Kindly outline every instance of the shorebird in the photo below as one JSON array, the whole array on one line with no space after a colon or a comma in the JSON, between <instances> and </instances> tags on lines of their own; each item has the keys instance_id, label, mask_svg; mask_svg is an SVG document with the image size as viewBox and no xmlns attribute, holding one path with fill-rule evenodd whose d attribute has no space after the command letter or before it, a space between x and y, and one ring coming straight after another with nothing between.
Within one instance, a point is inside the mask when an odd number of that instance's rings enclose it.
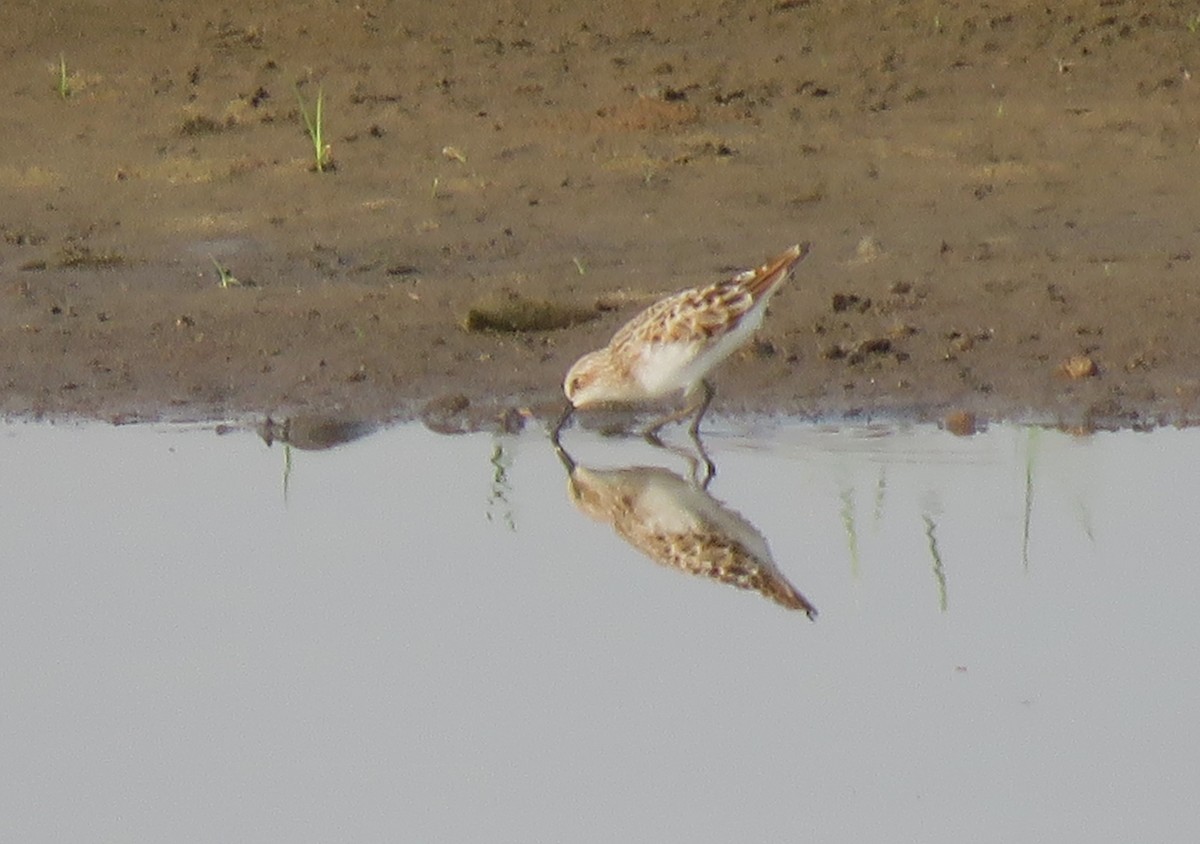
<instances>
[{"instance_id":1,"label":"shorebird","mask_svg":"<svg viewBox=\"0 0 1200 844\"><path fill-rule=\"evenodd\" d=\"M652 441L663 425L694 415L688 431L696 439L700 422L713 398L714 389L706 377L710 371L746 342L762 322L769 299L809 250L809 242L796 245L760 266L708 286L684 290L660 300L637 315L618 330L606 347L583 355L569 370L563 383L568 406L551 433L554 441L575 410L607 403L635 404L681 393L685 401L683 408L656 421L644 433Z\"/></svg>"},{"instance_id":2,"label":"shorebird","mask_svg":"<svg viewBox=\"0 0 1200 844\"><path fill-rule=\"evenodd\" d=\"M788 580L775 563L765 538L751 523L696 484L661 466L599 470L579 465L560 447L558 453L568 472L568 493L578 509L598 521L610 524L619 536L657 563L763 595L785 608L802 611L812 620L818 611Z\"/></svg>"}]
</instances>

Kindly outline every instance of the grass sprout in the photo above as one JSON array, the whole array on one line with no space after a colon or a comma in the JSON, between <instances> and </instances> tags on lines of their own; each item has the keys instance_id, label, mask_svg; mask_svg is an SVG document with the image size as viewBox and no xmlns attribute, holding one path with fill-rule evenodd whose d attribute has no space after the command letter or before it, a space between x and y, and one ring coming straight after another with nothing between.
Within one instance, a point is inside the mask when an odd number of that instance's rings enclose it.
<instances>
[{"instance_id":1,"label":"grass sprout","mask_svg":"<svg viewBox=\"0 0 1200 844\"><path fill-rule=\"evenodd\" d=\"M334 168L330 144L325 143L323 119L323 87L318 87L317 95L311 111L298 86L295 90L306 129L313 146L314 168L318 173Z\"/></svg>"},{"instance_id":2,"label":"grass sprout","mask_svg":"<svg viewBox=\"0 0 1200 844\"><path fill-rule=\"evenodd\" d=\"M240 286L241 282L233 275L229 269L223 266L214 258L209 256L218 274L219 286L224 289L233 286Z\"/></svg>"},{"instance_id":3,"label":"grass sprout","mask_svg":"<svg viewBox=\"0 0 1200 844\"><path fill-rule=\"evenodd\" d=\"M939 597L939 607L942 612L946 612L948 608L948 592L943 560L936 535L937 525L932 516L927 513L922 516L925 526L925 534L933 567L933 574L937 585Z\"/></svg>"},{"instance_id":4,"label":"grass sprout","mask_svg":"<svg viewBox=\"0 0 1200 844\"><path fill-rule=\"evenodd\" d=\"M495 522L499 518L511 532L516 530L514 513L510 498L512 489L508 474L513 462L512 453L505 449L501 442L494 442L490 462L493 468L491 489L485 513L488 522Z\"/></svg>"},{"instance_id":5,"label":"grass sprout","mask_svg":"<svg viewBox=\"0 0 1200 844\"><path fill-rule=\"evenodd\" d=\"M852 486L843 487L839 497L841 502L840 515L846 536L847 547L850 559L852 577L858 579L860 568L859 537L856 522L854 500L854 490Z\"/></svg>"},{"instance_id":6,"label":"grass sprout","mask_svg":"<svg viewBox=\"0 0 1200 844\"><path fill-rule=\"evenodd\" d=\"M72 93L65 55L60 52L60 59L58 69L58 77L57 90L61 99L65 100L69 98Z\"/></svg>"}]
</instances>

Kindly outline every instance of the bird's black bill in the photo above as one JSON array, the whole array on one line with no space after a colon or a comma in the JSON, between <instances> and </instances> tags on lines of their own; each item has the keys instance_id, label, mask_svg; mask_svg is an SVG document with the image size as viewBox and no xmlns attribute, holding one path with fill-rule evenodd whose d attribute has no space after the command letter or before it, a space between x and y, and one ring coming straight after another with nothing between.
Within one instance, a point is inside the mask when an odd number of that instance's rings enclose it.
<instances>
[{"instance_id":1,"label":"bird's black bill","mask_svg":"<svg viewBox=\"0 0 1200 844\"><path fill-rule=\"evenodd\" d=\"M574 404L568 403L564 411L558 419L551 433L551 441L556 447L560 447L559 439L562 430L575 412Z\"/></svg>"}]
</instances>

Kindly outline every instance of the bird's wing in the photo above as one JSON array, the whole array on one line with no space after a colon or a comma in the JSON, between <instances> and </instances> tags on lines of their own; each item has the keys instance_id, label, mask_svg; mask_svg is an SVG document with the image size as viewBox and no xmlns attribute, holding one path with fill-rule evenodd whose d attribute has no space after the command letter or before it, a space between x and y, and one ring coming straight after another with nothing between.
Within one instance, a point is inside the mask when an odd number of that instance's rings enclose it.
<instances>
[{"instance_id":1,"label":"bird's wing","mask_svg":"<svg viewBox=\"0 0 1200 844\"><path fill-rule=\"evenodd\" d=\"M791 269L809 252L809 243L798 244L765 264L709 286L685 290L659 301L626 323L614 336L609 346L614 350L631 342L648 346L669 343L702 342L733 329L754 306L772 293L789 276Z\"/></svg>"},{"instance_id":2,"label":"bird's wing","mask_svg":"<svg viewBox=\"0 0 1200 844\"><path fill-rule=\"evenodd\" d=\"M735 277L706 287L685 290L659 301L632 319L614 335L609 347L615 350L629 343L648 346L704 340L733 328L753 306L756 299L749 289Z\"/></svg>"}]
</instances>

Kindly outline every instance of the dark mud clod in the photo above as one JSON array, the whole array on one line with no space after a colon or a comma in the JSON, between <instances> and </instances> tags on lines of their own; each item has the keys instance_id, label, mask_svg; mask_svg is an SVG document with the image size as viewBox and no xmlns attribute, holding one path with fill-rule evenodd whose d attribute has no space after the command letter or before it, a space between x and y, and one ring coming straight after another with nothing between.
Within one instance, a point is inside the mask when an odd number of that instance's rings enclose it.
<instances>
[{"instance_id":1,"label":"dark mud clod","mask_svg":"<svg viewBox=\"0 0 1200 844\"><path fill-rule=\"evenodd\" d=\"M326 450L366 436L378 428L375 424L359 420L351 420L317 414L294 416L278 421L268 416L259 427L258 432L268 447L277 441L302 450Z\"/></svg>"},{"instance_id":2,"label":"dark mud clod","mask_svg":"<svg viewBox=\"0 0 1200 844\"><path fill-rule=\"evenodd\" d=\"M68 241L59 252L58 266L71 269L104 269L122 266L127 261L123 255L113 250L94 250L89 246L71 241Z\"/></svg>"},{"instance_id":3,"label":"dark mud clod","mask_svg":"<svg viewBox=\"0 0 1200 844\"><path fill-rule=\"evenodd\" d=\"M838 293L833 294L831 303L833 311L839 313L853 310L859 313L864 313L871 308L872 303L870 297L860 297L855 293Z\"/></svg>"},{"instance_id":4,"label":"dark mud clod","mask_svg":"<svg viewBox=\"0 0 1200 844\"><path fill-rule=\"evenodd\" d=\"M511 292L497 296L485 297L469 308L463 320L463 327L470 332L488 332L517 333L553 330L577 325L597 318L599 311L595 308L585 308L557 303L546 300L526 297L520 294Z\"/></svg>"}]
</instances>

